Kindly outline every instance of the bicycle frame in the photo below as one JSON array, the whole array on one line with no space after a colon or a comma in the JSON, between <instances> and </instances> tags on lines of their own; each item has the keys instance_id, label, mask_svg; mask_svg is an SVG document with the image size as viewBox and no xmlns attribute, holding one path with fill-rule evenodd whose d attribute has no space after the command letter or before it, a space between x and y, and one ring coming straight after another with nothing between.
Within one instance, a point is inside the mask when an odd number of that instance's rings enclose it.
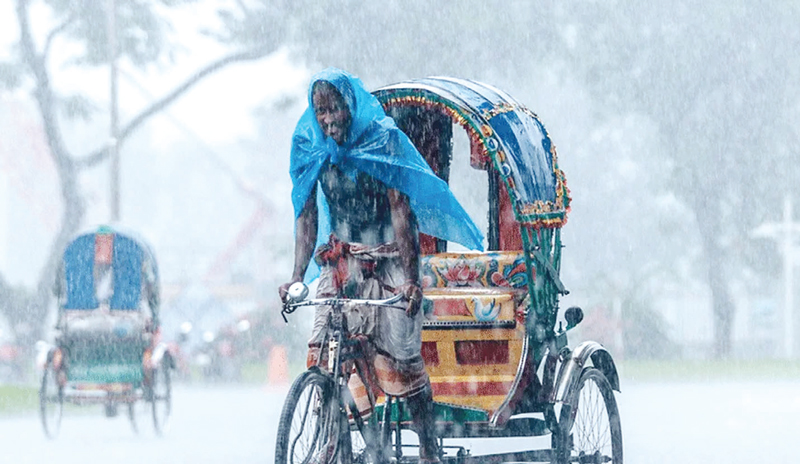
<instances>
[{"instance_id":1,"label":"bicycle frame","mask_svg":"<svg viewBox=\"0 0 800 464\"><path fill-rule=\"evenodd\" d=\"M327 356L326 370L319 370L330 378L333 389L330 404L331 411L330 422L322 426L332 427L337 419L350 430L349 422L342 419L347 417L348 409L356 429L363 436L366 446L364 451L382 460L389 460L390 430L388 408L384 408L384 416L380 422L376 420L364 421L348 387L348 383L352 368L349 363L353 362L355 374L359 376L367 391L370 404L370 410L374 411L376 404L374 394L370 388L369 373L363 372L360 360L365 360L364 354L361 348L362 340L350 338L345 319L346 306L370 306L405 310L405 308L394 304L404 299L400 294L383 300L327 298L293 301L291 297L284 305L281 312L284 319L298 308L304 306L327 306L331 308L323 337L325 341L319 350L328 349ZM350 440L344 440L344 434L339 434L339 439L335 441L335 448L326 454L333 456L341 452L352 454ZM398 427L398 448L401 446ZM369 369L368 363L363 366Z\"/></svg>"}]
</instances>

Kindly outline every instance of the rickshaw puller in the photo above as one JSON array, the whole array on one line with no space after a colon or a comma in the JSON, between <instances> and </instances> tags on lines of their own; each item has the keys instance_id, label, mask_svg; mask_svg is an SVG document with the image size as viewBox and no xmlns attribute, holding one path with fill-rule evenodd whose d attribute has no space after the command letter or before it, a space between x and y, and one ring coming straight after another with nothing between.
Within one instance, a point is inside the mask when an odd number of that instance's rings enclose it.
<instances>
[{"instance_id":1,"label":"rickshaw puller","mask_svg":"<svg viewBox=\"0 0 800 464\"><path fill-rule=\"evenodd\" d=\"M430 382L421 355L422 295L419 276L419 231L477 248L481 247L483 237L444 182L435 175L410 141L385 114L379 102L364 87L360 80L338 69L330 68L312 77L309 93L309 107L299 121L293 135L291 169L296 224L295 259L292 281L281 286L279 293L284 300L290 284L304 279L318 238L328 237L328 243L319 247L315 261L321 268L317 297L337 297L382 299L402 291L408 301L407 311L357 309L348 314L347 321L351 331L366 335L370 341L369 360L374 380L388 395L405 396L420 442L420 457L423 462L438 462L438 445L435 434ZM329 307L318 307L307 361L311 365L321 363L320 348ZM361 407L366 399L365 388L356 376L351 376L350 387ZM324 199L317 206L317 193Z\"/></svg>"}]
</instances>

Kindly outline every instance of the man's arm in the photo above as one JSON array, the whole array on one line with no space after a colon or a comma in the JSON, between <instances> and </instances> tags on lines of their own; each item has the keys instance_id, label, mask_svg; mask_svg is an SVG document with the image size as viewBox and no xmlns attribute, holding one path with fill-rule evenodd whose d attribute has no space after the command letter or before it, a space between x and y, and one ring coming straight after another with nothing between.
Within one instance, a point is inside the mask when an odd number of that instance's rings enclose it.
<instances>
[{"instance_id":1,"label":"man's arm","mask_svg":"<svg viewBox=\"0 0 800 464\"><path fill-rule=\"evenodd\" d=\"M406 195L394 189L389 189L388 194L391 210L391 215L395 238L399 249L402 266L406 280L400 289L409 301L409 305L407 309L407 314L412 317L417 313L421 305L422 295L419 272L419 257L420 253L416 220L411 209L408 198Z\"/></svg>"},{"instance_id":2,"label":"man's arm","mask_svg":"<svg viewBox=\"0 0 800 464\"><path fill-rule=\"evenodd\" d=\"M285 300L289 286L293 283L302 281L312 256L315 246L317 238L318 216L318 210L316 202L316 187L314 187L310 193L308 198L299 217L297 218L295 226L295 253L294 266L291 281L279 287L279 294L282 300Z\"/></svg>"}]
</instances>

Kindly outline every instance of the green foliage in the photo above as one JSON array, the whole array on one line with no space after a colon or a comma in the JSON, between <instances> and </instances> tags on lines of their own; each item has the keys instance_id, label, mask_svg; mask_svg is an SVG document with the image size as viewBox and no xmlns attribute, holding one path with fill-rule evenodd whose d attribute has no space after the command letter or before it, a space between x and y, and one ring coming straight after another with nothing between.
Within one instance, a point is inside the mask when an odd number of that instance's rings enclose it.
<instances>
[{"instance_id":1,"label":"green foliage","mask_svg":"<svg viewBox=\"0 0 800 464\"><path fill-rule=\"evenodd\" d=\"M793 52L800 44L800 31L795 27L799 7L791 2L759 4L741 1L704 3L692 7L673 1L646 3L627 1L611 3L600 2L564 15L565 25L576 37L571 46L561 48L571 67L603 102L607 113L638 112L647 115L659 125L662 138L659 156L675 160L672 189L691 205L712 191L721 198L699 203L693 208L699 216L720 217L727 240L736 240L761 220L765 210L757 205L781 197L775 183L787 189L796 182L786 178L788 170L777 168L775 161L798 137L782 128L797 118L790 118L800 93L798 66L793 65Z\"/></svg>"},{"instance_id":2,"label":"green foliage","mask_svg":"<svg viewBox=\"0 0 800 464\"><path fill-rule=\"evenodd\" d=\"M236 16L228 14L230 30L236 32L230 37L243 43L256 37L268 44L278 36L293 52L295 57L313 68L336 66L378 83L385 83L402 78L447 74L458 75L497 82L486 76L495 75L507 80L529 77L528 73L551 48L549 42L555 35L555 24L549 21L550 6L520 2L497 4L475 0L438 3L434 8L428 1L412 0L394 0L378 2L347 0L332 2L319 2L311 0L283 1L255 0L247 18L234 25Z\"/></svg>"},{"instance_id":3,"label":"green foliage","mask_svg":"<svg viewBox=\"0 0 800 464\"><path fill-rule=\"evenodd\" d=\"M674 359L680 355L680 348L669 337L667 333L667 326L661 314L654 310L648 302L642 301L627 301L622 304L623 338L626 359L639 360L655 360Z\"/></svg>"},{"instance_id":4,"label":"green foliage","mask_svg":"<svg viewBox=\"0 0 800 464\"><path fill-rule=\"evenodd\" d=\"M119 57L129 59L132 64L138 67L142 67L168 57L172 45L169 34L172 30L172 25L162 13L161 8L173 8L182 4L191 2L191 0L116 0L116 37ZM81 44L83 49L81 55L73 57L72 62L78 65L99 65L109 62L110 54L109 39L109 2L92 0L45 0L52 9L55 20L65 26L64 33L67 38Z\"/></svg>"},{"instance_id":5,"label":"green foliage","mask_svg":"<svg viewBox=\"0 0 800 464\"><path fill-rule=\"evenodd\" d=\"M260 7L248 7L242 2L223 5L217 9L217 16L221 24L220 31L206 31L206 35L214 38L221 42L240 47L264 47L275 48L289 41L288 28L291 22L289 15L293 1L282 0L268 2ZM327 2L319 5L325 6Z\"/></svg>"}]
</instances>

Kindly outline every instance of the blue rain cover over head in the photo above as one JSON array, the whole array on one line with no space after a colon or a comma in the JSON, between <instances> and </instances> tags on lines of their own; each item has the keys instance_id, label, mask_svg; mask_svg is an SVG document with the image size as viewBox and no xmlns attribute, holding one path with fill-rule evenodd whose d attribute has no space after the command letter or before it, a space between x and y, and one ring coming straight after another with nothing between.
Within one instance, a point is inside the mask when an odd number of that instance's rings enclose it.
<instances>
[{"instance_id":1,"label":"blue rain cover over head","mask_svg":"<svg viewBox=\"0 0 800 464\"><path fill-rule=\"evenodd\" d=\"M290 172L293 183L292 199L296 218L300 215L309 195L317 183L320 172L326 162L331 162L354 179L359 170L379 180L389 187L401 191L409 197L411 207L416 217L420 232L446 240L459 243L471 249L482 250L483 234L455 198L446 183L436 176L408 138L385 113L379 101L367 90L361 80L339 69L329 68L312 77L308 93L309 105L296 126L292 141ZM312 90L316 81L328 81L340 91L350 111L352 120L345 142L340 146L331 138L324 135L316 119L313 107ZM318 243L325 241L330 230L330 220L326 202L320 200L322 188L318 190L318 203L321 210ZM314 277L307 272L306 279Z\"/></svg>"}]
</instances>

